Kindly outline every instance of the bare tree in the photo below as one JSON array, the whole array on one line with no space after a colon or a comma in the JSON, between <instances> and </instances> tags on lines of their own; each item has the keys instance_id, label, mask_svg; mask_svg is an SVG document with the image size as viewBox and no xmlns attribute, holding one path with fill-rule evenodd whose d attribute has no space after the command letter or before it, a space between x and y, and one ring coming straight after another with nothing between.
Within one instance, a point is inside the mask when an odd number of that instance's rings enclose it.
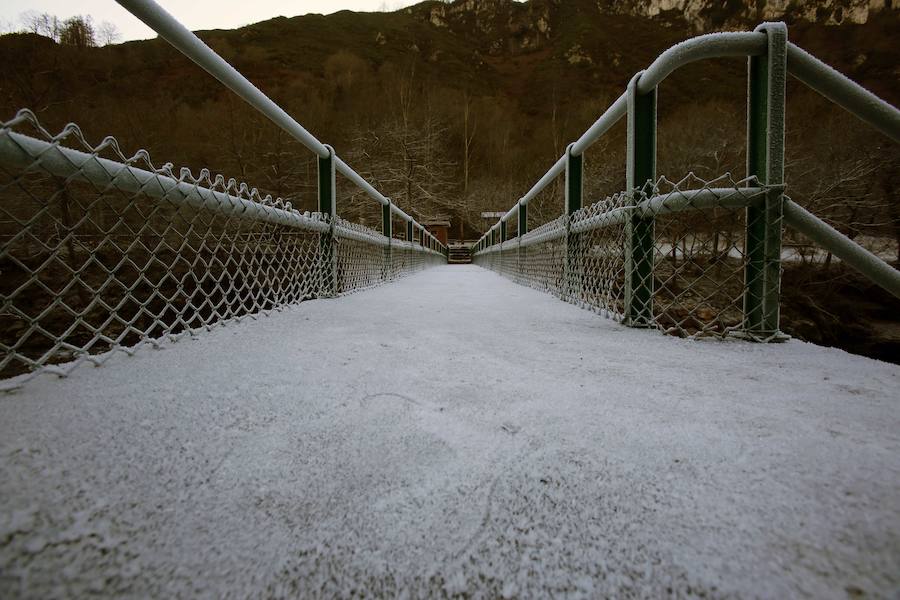
<instances>
[{"instance_id":1,"label":"bare tree","mask_svg":"<svg viewBox=\"0 0 900 600\"><path fill-rule=\"evenodd\" d=\"M6 35L4 34L14 33L16 30L16 26L14 22L9 20L4 19L0 19L0 35Z\"/></svg>"},{"instance_id":2,"label":"bare tree","mask_svg":"<svg viewBox=\"0 0 900 600\"><path fill-rule=\"evenodd\" d=\"M449 141L449 120L440 115L430 96L430 89L416 80L416 65L414 61L404 70L385 69L381 74L381 84L385 100L384 111L371 121L357 125L349 143L351 150L348 156L359 172L370 179L398 205L402 205L407 212L422 219L450 216L458 211L458 180L456 171L457 163L450 158L460 153L451 151ZM367 209L351 196L349 211L364 215Z\"/></svg>"},{"instance_id":3,"label":"bare tree","mask_svg":"<svg viewBox=\"0 0 900 600\"><path fill-rule=\"evenodd\" d=\"M59 43L80 48L96 47L95 33L92 19L89 15L85 16L76 15L64 21L60 29L59 36Z\"/></svg>"},{"instance_id":4,"label":"bare tree","mask_svg":"<svg viewBox=\"0 0 900 600\"><path fill-rule=\"evenodd\" d=\"M116 44L121 40L122 36L118 28L115 24L108 21L102 21L98 27L96 34L97 42L101 45L105 45Z\"/></svg>"},{"instance_id":5,"label":"bare tree","mask_svg":"<svg viewBox=\"0 0 900 600\"><path fill-rule=\"evenodd\" d=\"M410 122L399 119L384 121L372 129L359 133L352 141L350 158L364 176L375 182L395 203L424 218L431 218L455 212L452 193L456 185L454 174L455 163L448 159L448 151L444 143L447 132L446 127L434 117L427 117L410 126Z\"/></svg>"},{"instance_id":6,"label":"bare tree","mask_svg":"<svg viewBox=\"0 0 900 600\"><path fill-rule=\"evenodd\" d=\"M895 203L887 185L897 167L897 155L870 142L864 129L857 126L849 115L833 114L823 117L819 115L816 128L806 125L790 132L786 169L786 179L791 197L849 237L879 253L886 252L892 241L900 250L900 228L898 224ZM824 263L827 268L831 262L831 254L825 253Z\"/></svg>"},{"instance_id":7,"label":"bare tree","mask_svg":"<svg viewBox=\"0 0 900 600\"><path fill-rule=\"evenodd\" d=\"M26 31L39 35L50 38L58 42L60 38L61 23L57 17L48 13L39 13L33 10L23 12L20 16L20 20Z\"/></svg>"},{"instance_id":8,"label":"bare tree","mask_svg":"<svg viewBox=\"0 0 900 600\"><path fill-rule=\"evenodd\" d=\"M470 168L472 146L477 130L477 123L472 114L472 107L471 98L467 90L464 94L463 123L463 179L462 202L461 212L459 220L459 239L464 240L464 225L466 220L465 215L468 211Z\"/></svg>"}]
</instances>

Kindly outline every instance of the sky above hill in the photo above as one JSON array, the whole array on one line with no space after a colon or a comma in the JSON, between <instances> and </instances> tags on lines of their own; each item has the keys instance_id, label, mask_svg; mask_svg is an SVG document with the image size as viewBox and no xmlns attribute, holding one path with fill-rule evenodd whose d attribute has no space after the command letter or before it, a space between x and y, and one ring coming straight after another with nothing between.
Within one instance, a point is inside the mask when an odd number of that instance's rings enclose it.
<instances>
[{"instance_id":1,"label":"sky above hill","mask_svg":"<svg viewBox=\"0 0 900 600\"><path fill-rule=\"evenodd\" d=\"M375 11L394 10L414 4L418 0L254 0L250 2L231 0L194 0L187 2L172 0L161 0L160 4L192 30L205 29L229 29L279 16L294 16L311 13L321 13L326 14L346 9L356 11ZM46 12L65 19L76 14L91 15L96 24L105 21L115 24L122 34L122 41L156 37L152 31L113 0L4 0L0 5L0 26L3 32L22 29L21 16L25 11Z\"/></svg>"}]
</instances>

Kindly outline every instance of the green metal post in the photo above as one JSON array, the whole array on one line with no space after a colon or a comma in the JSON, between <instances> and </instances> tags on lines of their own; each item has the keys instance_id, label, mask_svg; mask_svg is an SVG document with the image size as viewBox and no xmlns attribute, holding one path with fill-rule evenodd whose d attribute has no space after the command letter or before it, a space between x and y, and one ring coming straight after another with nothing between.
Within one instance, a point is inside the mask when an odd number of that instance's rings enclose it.
<instances>
[{"instance_id":1,"label":"green metal post","mask_svg":"<svg viewBox=\"0 0 900 600\"><path fill-rule=\"evenodd\" d=\"M384 236L388 238L388 244L384 250L383 271L383 280L388 282L392 277L392 222L391 203L389 199L388 204L383 205L382 216L382 232Z\"/></svg>"},{"instance_id":2,"label":"green metal post","mask_svg":"<svg viewBox=\"0 0 900 600\"><path fill-rule=\"evenodd\" d=\"M583 155L573 155L572 150L573 143L566 148L565 185L565 214L568 218L566 222L567 233L566 238L566 259L564 268L562 292L565 297L572 298L578 288L576 281L578 275L577 254L577 247L578 235L571 232L571 216L582 207L583 199Z\"/></svg>"},{"instance_id":3,"label":"green metal post","mask_svg":"<svg viewBox=\"0 0 900 600\"><path fill-rule=\"evenodd\" d=\"M747 176L756 176L761 184L780 186L784 179L784 139L787 29L785 23L765 23L756 28L768 35L767 55L750 57L748 64L748 111ZM766 341L783 338L780 334L780 296L783 201L782 189L778 187L767 192L761 204L746 208L746 258L744 296L744 326L746 335L752 339Z\"/></svg>"},{"instance_id":4,"label":"green metal post","mask_svg":"<svg viewBox=\"0 0 900 600\"><path fill-rule=\"evenodd\" d=\"M627 86L627 127L626 188L630 196L630 203L633 207L642 200L645 193L650 193L656 178L657 114L657 89L644 94L637 92L637 82L642 73L637 73ZM633 327L647 327L652 325L653 309L654 218L633 214L626 220L625 229L626 244L625 266L624 322Z\"/></svg>"},{"instance_id":5,"label":"green metal post","mask_svg":"<svg viewBox=\"0 0 900 600\"><path fill-rule=\"evenodd\" d=\"M501 250L499 253L499 263L500 261L499 270L501 273L505 273L504 267L504 263L509 259L504 255L506 254L504 250L503 245L507 240L507 225L506 221L500 220L500 236Z\"/></svg>"},{"instance_id":6,"label":"green metal post","mask_svg":"<svg viewBox=\"0 0 900 600\"><path fill-rule=\"evenodd\" d=\"M413 222L411 218L407 223L407 241L412 242L414 237Z\"/></svg>"},{"instance_id":7,"label":"green metal post","mask_svg":"<svg viewBox=\"0 0 900 600\"><path fill-rule=\"evenodd\" d=\"M518 218L518 236L520 237L524 236L527 232L527 212L528 208L526 204L522 203L520 199L519 205Z\"/></svg>"},{"instance_id":8,"label":"green metal post","mask_svg":"<svg viewBox=\"0 0 900 600\"><path fill-rule=\"evenodd\" d=\"M521 247L522 238L528 232L527 223L527 205L520 200L519 202L518 221L518 239L519 241L517 257L517 272L521 280L523 276L524 265L527 259L527 247L525 248Z\"/></svg>"},{"instance_id":9,"label":"green metal post","mask_svg":"<svg viewBox=\"0 0 900 600\"><path fill-rule=\"evenodd\" d=\"M392 220L391 205L390 200L387 205L383 205L382 210L382 232L384 236L390 239L392 236Z\"/></svg>"},{"instance_id":10,"label":"green metal post","mask_svg":"<svg viewBox=\"0 0 900 600\"><path fill-rule=\"evenodd\" d=\"M336 213L336 188L335 153L331 146L325 145L329 155L324 158L318 157L318 190L319 212L327 217L330 225L329 232L320 234L320 266L323 285L322 295L326 297L333 296L338 293L338 282L337 255L335 245L334 224Z\"/></svg>"},{"instance_id":11,"label":"green metal post","mask_svg":"<svg viewBox=\"0 0 900 600\"><path fill-rule=\"evenodd\" d=\"M566 184L565 191L565 205L566 215L570 216L582 207L583 185L583 156L579 155L573 155L571 151L572 143L567 148L567 155L565 175Z\"/></svg>"}]
</instances>

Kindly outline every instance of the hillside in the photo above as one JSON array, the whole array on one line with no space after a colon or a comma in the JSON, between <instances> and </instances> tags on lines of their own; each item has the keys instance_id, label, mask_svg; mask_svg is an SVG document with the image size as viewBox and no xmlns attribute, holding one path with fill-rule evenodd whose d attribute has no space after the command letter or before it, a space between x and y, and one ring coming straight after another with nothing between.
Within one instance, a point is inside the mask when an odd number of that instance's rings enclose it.
<instances>
[{"instance_id":1,"label":"hillside","mask_svg":"<svg viewBox=\"0 0 900 600\"><path fill-rule=\"evenodd\" d=\"M476 129L469 160L472 179L500 180L512 194L540 174L567 143L579 135L623 89L631 75L668 47L700 29L750 29L759 21L738 2L730 9L696 11L697 2L669 2L664 5L688 4L691 10L661 10L657 3L583 0L532 0L524 4L503 0L463 0L448 4L430 1L393 13L340 13L273 19L236 30L200 32L200 36L322 139L332 143L342 155L353 155L359 140L389 121L401 120L418 125L431 120L440 131L448 177L458 182L463 160L461 98L467 97ZM75 119L93 140L112 133L130 150L145 145L157 159L244 176L260 187L271 186L265 174L274 129L255 135L247 130L255 118L206 74L159 39L78 51L29 34L0 37L0 51L7 66L0 81L0 108L7 118L22 106L34 109L51 129ZM790 38L893 103L900 102L894 41L900 28L900 10L886 8L838 26L810 22L803 1L797 9L781 16L790 24ZM744 65L734 60L692 66L676 74L659 92L663 136L668 118L699 104L727 104L725 123L729 129L742 124ZM302 184L300 173L275 186L285 195L297 194L288 183ZM458 201L442 206L415 206L424 212L453 210ZM459 185L440 190L442 197L461 197ZM301 148L289 148L293 161L307 158ZM735 148L743 143L740 131L729 136ZM836 8L831 7L822 22L833 22ZM820 101L812 110L828 111ZM774 16L763 7L755 13Z\"/></svg>"}]
</instances>

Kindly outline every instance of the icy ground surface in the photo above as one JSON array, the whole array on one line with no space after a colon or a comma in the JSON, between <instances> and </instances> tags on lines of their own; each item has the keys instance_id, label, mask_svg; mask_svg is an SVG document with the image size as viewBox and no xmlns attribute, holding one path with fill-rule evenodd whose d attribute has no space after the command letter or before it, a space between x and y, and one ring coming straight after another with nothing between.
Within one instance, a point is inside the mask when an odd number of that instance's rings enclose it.
<instances>
[{"instance_id":1,"label":"icy ground surface","mask_svg":"<svg viewBox=\"0 0 900 600\"><path fill-rule=\"evenodd\" d=\"M316 301L179 342L77 370L69 379L40 378L0 401L0 597L113 596L131 597L366 596L625 596L784 597L896 597L900 590L900 367L802 343L692 342L629 329L473 266L450 266L430 270L380 288L333 300Z\"/></svg>"}]
</instances>

